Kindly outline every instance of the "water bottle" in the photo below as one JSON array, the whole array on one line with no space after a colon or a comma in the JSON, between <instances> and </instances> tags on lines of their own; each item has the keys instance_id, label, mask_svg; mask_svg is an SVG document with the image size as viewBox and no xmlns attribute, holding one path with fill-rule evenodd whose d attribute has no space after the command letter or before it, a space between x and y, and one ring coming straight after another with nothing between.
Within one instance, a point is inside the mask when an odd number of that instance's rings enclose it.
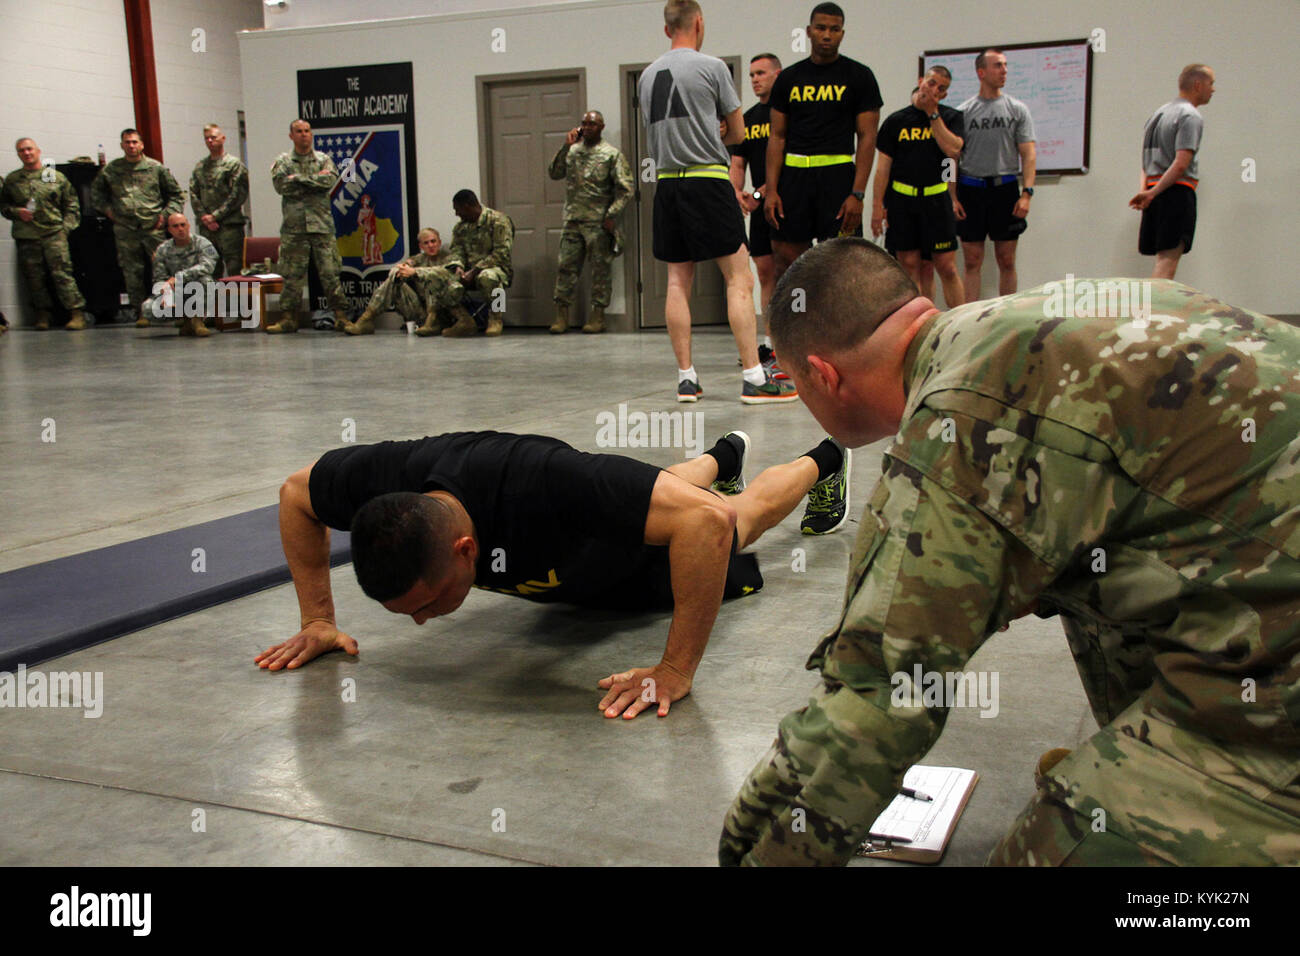
<instances>
[{"instance_id":1,"label":"water bottle","mask_svg":"<svg viewBox=\"0 0 1300 956\"><path fill-rule=\"evenodd\" d=\"M106 164L106 159L103 144L99 144L98 153L98 165L103 168Z\"/></svg>"}]
</instances>

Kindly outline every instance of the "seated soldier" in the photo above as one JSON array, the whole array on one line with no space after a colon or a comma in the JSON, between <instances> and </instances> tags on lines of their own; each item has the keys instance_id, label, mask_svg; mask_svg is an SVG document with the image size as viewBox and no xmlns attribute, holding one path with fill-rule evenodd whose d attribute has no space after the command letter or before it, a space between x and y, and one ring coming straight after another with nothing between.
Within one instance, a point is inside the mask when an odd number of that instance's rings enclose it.
<instances>
[{"instance_id":1,"label":"seated soldier","mask_svg":"<svg viewBox=\"0 0 1300 956\"><path fill-rule=\"evenodd\" d=\"M482 206L473 190L462 189L453 196L453 210L460 220L453 229L449 260L446 265L460 280L468 292L477 291L489 299L490 306L485 333L488 337L502 334L503 324L494 292L509 287L513 279L512 252L514 229L509 217L498 211ZM477 333L477 326L467 314L441 334L451 337L466 337Z\"/></svg>"},{"instance_id":2,"label":"seated soldier","mask_svg":"<svg viewBox=\"0 0 1300 956\"><path fill-rule=\"evenodd\" d=\"M422 323L417 330L417 335L428 336L462 318L472 321L462 304L464 291L459 279L446 268L451 254L442 248L440 235L436 229L426 228L418 232L417 239L421 252L393 268L384 282L380 285L355 323L348 322L343 325L343 331L350 335L374 334L374 318L390 308L398 311L405 321ZM443 320L444 314L450 314L451 319Z\"/></svg>"},{"instance_id":3,"label":"seated soldier","mask_svg":"<svg viewBox=\"0 0 1300 956\"><path fill-rule=\"evenodd\" d=\"M220 263L220 256L214 245L207 238L191 234L191 225L184 213L174 212L167 217L166 228L171 237L157 248L153 257L153 296L143 303L142 316L156 318L176 317L180 336L206 337L212 334L203 321L207 313L208 292ZM201 309L192 304L197 296L204 303Z\"/></svg>"},{"instance_id":4,"label":"seated soldier","mask_svg":"<svg viewBox=\"0 0 1300 956\"><path fill-rule=\"evenodd\" d=\"M620 455L582 453L553 438L487 432L464 432L421 439L335 449L291 476L281 489L280 532L300 604L301 628L292 638L263 652L255 660L264 669L296 668L333 649L357 655L358 643L337 628L330 588L329 528L350 529L354 568L362 591L392 612L410 616L418 624L458 609L472 586L534 600L629 610L674 607L665 653L659 665L610 675L600 681L604 716L631 718L657 700L661 717L689 691L723 598L745 595L763 587L755 556L737 553L787 516L811 490L840 489L841 524L847 513L848 453L828 438L795 461L766 469L745 488L743 470L749 439L741 432L729 432L704 454L664 470ZM711 487L734 496L726 499L707 490Z\"/></svg>"}]
</instances>

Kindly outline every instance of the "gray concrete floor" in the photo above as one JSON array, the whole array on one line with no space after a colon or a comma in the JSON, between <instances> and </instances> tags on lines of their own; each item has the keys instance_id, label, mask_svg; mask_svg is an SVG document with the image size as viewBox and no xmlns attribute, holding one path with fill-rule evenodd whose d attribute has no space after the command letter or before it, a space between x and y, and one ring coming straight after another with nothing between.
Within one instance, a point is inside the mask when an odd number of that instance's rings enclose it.
<instances>
[{"instance_id":1,"label":"gray concrete floor","mask_svg":"<svg viewBox=\"0 0 1300 956\"><path fill-rule=\"evenodd\" d=\"M330 655L297 672L265 673L252 664L257 652L292 635L298 618L292 586L275 588L45 663L40 669L103 672L105 706L98 720L69 709L0 710L0 864L489 864L712 865L723 815L746 772L768 747L780 717L805 703L818 680L802 666L820 634L837 619L857 517L878 472L883 443L857 453L853 476L854 520L835 537L803 538L797 511L755 545L767 583L759 595L724 605L690 696L665 719L607 720L598 714L596 681L614 671L658 661L669 617L588 612L474 591L458 613L419 627L363 597L348 565L332 574L339 622L362 645L359 659ZM273 504L282 479L341 441L345 418L355 420L358 443L475 428L545 433L597 452L597 414L628 410L699 412L708 439L739 426L755 439L748 474L800 454L823 437L803 404L755 408L741 405L734 346L724 329L698 331L695 362L706 393L697 406L677 406L672 356L664 333L587 336L509 332L499 340L419 340L394 331L359 340L308 331L289 338L229 332L201 341L179 339L172 330L106 328L80 333L16 331L0 338L0 487L4 487L0 571ZM1000 672L998 718L956 709L927 763L973 767L983 775L943 863L979 864L1033 792L1032 766L1046 748L1075 745L1094 730L1059 624L1029 618L987 642L970 666ZM685 457L681 449L614 449L666 466ZM56 442L41 441L44 420L54 419ZM806 571L793 569L795 548L806 549ZM355 701L343 700L347 679L355 682Z\"/></svg>"}]
</instances>

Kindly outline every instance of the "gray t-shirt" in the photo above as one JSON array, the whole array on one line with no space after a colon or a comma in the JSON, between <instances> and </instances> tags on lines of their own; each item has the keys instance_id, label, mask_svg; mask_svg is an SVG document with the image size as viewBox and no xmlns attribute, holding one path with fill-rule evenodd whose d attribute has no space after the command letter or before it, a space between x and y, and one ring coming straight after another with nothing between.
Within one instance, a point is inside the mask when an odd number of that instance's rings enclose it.
<instances>
[{"instance_id":1,"label":"gray t-shirt","mask_svg":"<svg viewBox=\"0 0 1300 956\"><path fill-rule=\"evenodd\" d=\"M1147 176L1159 177L1174 163L1178 149L1189 149L1193 151L1193 157L1186 174L1191 179L1198 179L1198 162L1195 155L1201 142L1203 131L1203 119L1197 108L1181 97L1162 106L1153 113L1146 123L1144 129L1142 156L1143 169Z\"/></svg>"},{"instance_id":2,"label":"gray t-shirt","mask_svg":"<svg viewBox=\"0 0 1300 956\"><path fill-rule=\"evenodd\" d=\"M977 95L970 97L957 108L963 113L965 124L965 142L960 160L960 171L966 175L982 177L1014 174L1020 171L1020 158L1017 145L1035 140L1032 118L1024 103L1009 95L1004 94L996 98L986 100Z\"/></svg>"},{"instance_id":3,"label":"gray t-shirt","mask_svg":"<svg viewBox=\"0 0 1300 956\"><path fill-rule=\"evenodd\" d=\"M740 104L729 70L721 60L686 48L678 48L665 53L644 70L637 85L640 106L648 131L648 151L658 169L680 169L691 165L714 164L729 166L730 157L719 132L719 120L738 109Z\"/></svg>"}]
</instances>

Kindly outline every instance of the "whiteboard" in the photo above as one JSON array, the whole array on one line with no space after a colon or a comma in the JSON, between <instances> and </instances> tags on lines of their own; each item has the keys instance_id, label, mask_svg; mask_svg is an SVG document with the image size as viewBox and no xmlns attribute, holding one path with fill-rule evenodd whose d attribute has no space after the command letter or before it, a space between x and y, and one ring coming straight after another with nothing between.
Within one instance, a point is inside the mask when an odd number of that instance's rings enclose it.
<instances>
[{"instance_id":1,"label":"whiteboard","mask_svg":"<svg viewBox=\"0 0 1300 956\"><path fill-rule=\"evenodd\" d=\"M1008 60L1008 76L1003 92L1021 100L1028 108L1034 124L1038 173L1086 173L1089 160L1091 49L1089 41L1077 40L1000 47ZM953 81L943 105L955 108L979 91L979 82L974 65L975 57L989 47L979 47L961 50L930 51L923 54L920 75L936 64L951 70Z\"/></svg>"}]
</instances>

